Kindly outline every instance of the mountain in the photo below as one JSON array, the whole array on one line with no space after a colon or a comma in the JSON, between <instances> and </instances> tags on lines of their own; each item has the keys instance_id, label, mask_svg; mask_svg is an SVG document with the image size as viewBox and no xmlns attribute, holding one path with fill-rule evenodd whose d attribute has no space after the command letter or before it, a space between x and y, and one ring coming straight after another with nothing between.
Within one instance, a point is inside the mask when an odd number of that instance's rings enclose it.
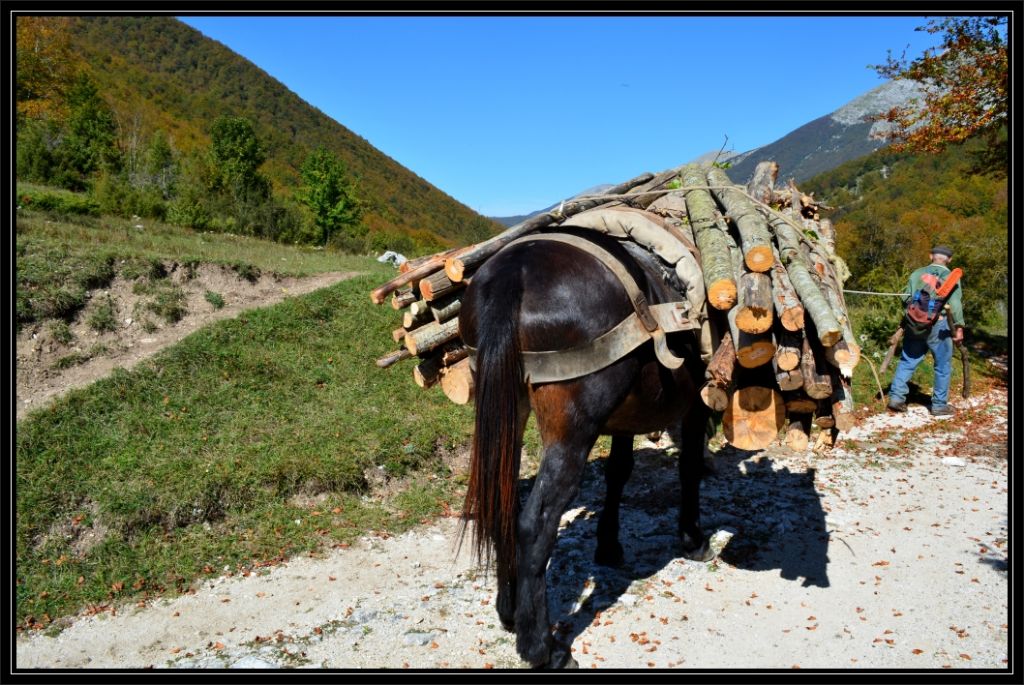
<instances>
[{"instance_id":1,"label":"mountain","mask_svg":"<svg viewBox=\"0 0 1024 685\"><path fill-rule=\"evenodd\" d=\"M363 138L299 98L295 93L241 56L170 16L107 16L91 15L75 17L70 26L71 49L90 66L90 74L114 112L118 123L147 135L159 129L166 132L180 152L208 146L210 125L221 115L244 116L252 120L258 136L267 149L267 160L263 168L279 193L290 194L299 184L298 170L309 152L321 145L339 156L358 183L360 196L369 206L364 221L372 231L405 234L423 247L467 244L485 239L502 228L454 199L381 152ZM344 71L339 71L339 82L325 86L343 87Z\"/></svg>"},{"instance_id":2,"label":"mountain","mask_svg":"<svg viewBox=\"0 0 1024 685\"><path fill-rule=\"evenodd\" d=\"M916 83L904 80L895 80L886 83L856 98L830 114L811 121L769 144L732 157L728 175L737 183L747 183L759 161L775 160L780 166L780 181L792 178L799 182L832 169L846 162L866 155L886 145L882 137L888 123L864 121L866 117L882 113L898 105L903 105L922 94Z\"/></svg>"},{"instance_id":3,"label":"mountain","mask_svg":"<svg viewBox=\"0 0 1024 685\"><path fill-rule=\"evenodd\" d=\"M500 217L487 217L509 228L538 214L550 211L556 208L561 202L561 200L545 208L535 211L529 214ZM612 184L599 184L575 194L571 199L583 196L600 193L612 187Z\"/></svg>"},{"instance_id":4,"label":"mountain","mask_svg":"<svg viewBox=\"0 0 1024 685\"><path fill-rule=\"evenodd\" d=\"M689 161L689 163L706 164L716 160L720 163L729 162L728 176L736 183L747 183L759 162L772 159L780 165L780 181L791 179L800 182L875 151L887 144L880 138L888 125L884 122L866 122L865 117L881 113L921 95L921 91L913 81L895 80L886 83L852 100L832 113L809 122L770 144L738 154L735 150L711 150ZM543 211L549 211L553 206L527 215L508 217L491 217L495 221L510 226Z\"/></svg>"}]
</instances>

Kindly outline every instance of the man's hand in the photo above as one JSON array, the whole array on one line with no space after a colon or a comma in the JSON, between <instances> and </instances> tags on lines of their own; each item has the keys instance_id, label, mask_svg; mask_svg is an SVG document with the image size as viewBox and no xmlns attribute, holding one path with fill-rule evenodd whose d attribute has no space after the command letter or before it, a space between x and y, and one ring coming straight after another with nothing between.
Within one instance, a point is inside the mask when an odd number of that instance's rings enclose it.
<instances>
[{"instance_id":1,"label":"man's hand","mask_svg":"<svg viewBox=\"0 0 1024 685\"><path fill-rule=\"evenodd\" d=\"M953 340L955 344L962 344L964 337L964 331L963 327L958 326L954 328Z\"/></svg>"}]
</instances>

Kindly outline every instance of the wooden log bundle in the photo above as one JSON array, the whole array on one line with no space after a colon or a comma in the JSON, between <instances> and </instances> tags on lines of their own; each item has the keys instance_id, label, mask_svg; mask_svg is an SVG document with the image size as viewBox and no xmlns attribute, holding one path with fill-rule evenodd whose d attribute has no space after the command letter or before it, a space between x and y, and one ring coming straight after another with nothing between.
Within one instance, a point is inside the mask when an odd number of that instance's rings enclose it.
<instances>
[{"instance_id":1,"label":"wooden log bundle","mask_svg":"<svg viewBox=\"0 0 1024 685\"><path fill-rule=\"evenodd\" d=\"M453 403L472 402L474 381L467 349L459 337L458 322L462 295L474 272L502 248L524 235L573 224L572 217L592 209L642 213L664 227L666 238L694 249L703 285L701 316L709 319L703 358L709 359L700 398L710 409L723 414L723 431L731 444L742 449L761 449L781 437L792 449L807 450L812 424L829 435L817 437L816 448L834 444L837 432L849 431L855 421L849 380L861 356L843 297L843 285L850 272L835 251L835 229L827 219L820 219L818 203L791 183L776 188L779 167L773 162L762 162L747 187L733 183L723 169L692 164L654 174L647 172L597 195L583 196L562 203L558 208L534 216L478 244L452 248L403 263L397 276L371 292L371 300L380 305L389 295L392 308L401 313L403 325L390 333L398 348L376 361L383 369L412 358L414 382L425 389L437 385ZM621 234L619 240L634 240L672 268L667 259L633 234Z\"/></svg>"}]
</instances>

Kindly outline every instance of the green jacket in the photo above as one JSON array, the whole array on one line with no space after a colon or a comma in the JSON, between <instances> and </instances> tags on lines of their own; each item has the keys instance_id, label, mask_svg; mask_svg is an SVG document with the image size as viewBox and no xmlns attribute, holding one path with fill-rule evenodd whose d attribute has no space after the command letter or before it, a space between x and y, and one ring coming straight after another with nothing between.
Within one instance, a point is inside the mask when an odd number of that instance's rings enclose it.
<instances>
[{"instance_id":1,"label":"green jacket","mask_svg":"<svg viewBox=\"0 0 1024 685\"><path fill-rule=\"evenodd\" d=\"M908 288L905 292L904 305L908 304L912 294L924 286L923 275L929 273L938 277L941 283L951 271L947 267L936 264L930 264L914 271L910 276ZM950 308L950 320L951 326L965 327L962 304L962 281L956 285L946 301Z\"/></svg>"}]
</instances>

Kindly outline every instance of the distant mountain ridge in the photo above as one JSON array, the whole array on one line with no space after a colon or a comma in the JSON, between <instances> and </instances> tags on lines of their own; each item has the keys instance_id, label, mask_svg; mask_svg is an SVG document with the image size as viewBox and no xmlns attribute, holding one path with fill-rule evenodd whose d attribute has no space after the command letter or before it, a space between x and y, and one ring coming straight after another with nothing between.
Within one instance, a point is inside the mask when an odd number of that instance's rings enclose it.
<instances>
[{"instance_id":1,"label":"distant mountain ridge","mask_svg":"<svg viewBox=\"0 0 1024 685\"><path fill-rule=\"evenodd\" d=\"M731 163L727 173L734 182L746 184L759 162L769 160L777 162L780 168L779 181L791 179L800 182L837 167L844 163L864 156L886 145L883 135L889 125L884 122L865 121L866 117L882 113L895 106L906 104L922 94L920 88L912 81L897 80L887 82L852 100L833 112L809 122L767 145L738 153L733 150L712 150L690 161L694 163L709 163L714 160ZM548 211L550 207L531 214L514 217L491 217L496 221L508 226L543 211Z\"/></svg>"}]
</instances>

